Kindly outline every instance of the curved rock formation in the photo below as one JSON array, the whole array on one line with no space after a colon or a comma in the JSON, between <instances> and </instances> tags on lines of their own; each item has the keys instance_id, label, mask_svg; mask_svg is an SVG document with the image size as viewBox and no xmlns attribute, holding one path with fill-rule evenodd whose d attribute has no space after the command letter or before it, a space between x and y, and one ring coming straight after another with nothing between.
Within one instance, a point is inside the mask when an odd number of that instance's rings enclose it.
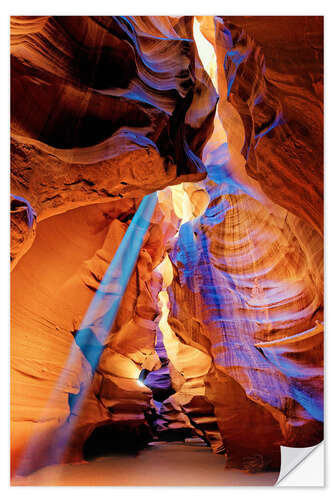
<instances>
[{"instance_id":1,"label":"curved rock formation","mask_svg":"<svg viewBox=\"0 0 333 500\"><path fill-rule=\"evenodd\" d=\"M322 235L323 229L323 18L303 16L284 17L278 16L227 16L215 20L217 57L220 71L224 68L225 73L227 101L231 103L240 115L244 129L244 139L241 152L246 161L246 172L258 181L263 190L274 202L307 221ZM231 118L223 116L223 124Z\"/></svg>"},{"instance_id":2,"label":"curved rock formation","mask_svg":"<svg viewBox=\"0 0 333 500\"><path fill-rule=\"evenodd\" d=\"M34 241L36 229L36 215L29 202L22 197L13 195L11 195L10 216L11 248L11 256L10 254L11 263L17 262L29 249Z\"/></svg>"},{"instance_id":3,"label":"curved rock formation","mask_svg":"<svg viewBox=\"0 0 333 500\"><path fill-rule=\"evenodd\" d=\"M146 17L37 17L19 17L11 17L11 52L12 96L11 117L12 139L12 192L27 199L40 219L83 205L107 201L111 198L138 197L177 182L199 179L205 177L205 169L200 159L203 147L211 130L217 98L213 85L201 67L194 45L190 18L160 20Z\"/></svg>"},{"instance_id":4,"label":"curved rock formation","mask_svg":"<svg viewBox=\"0 0 333 500\"><path fill-rule=\"evenodd\" d=\"M22 470L26 473L53 460L49 450L50 440L61 443L63 429L71 419L75 399L87 386L89 390L65 454L64 460L81 460L84 443L97 426L117 426L125 430L127 425L133 429L145 423L145 412L151 405L152 392L146 387L139 387L137 381L143 367L160 368L160 361L155 351L156 325L153 321L158 314L157 297L161 281L159 275L152 275L152 269L159 263L164 244L161 230L162 216L158 210L155 217L158 222L151 225L110 335L106 341L96 374L91 371L89 354L79 342L70 373L63 373L67 358L75 345L74 338L89 304L126 230L128 222L121 222L132 217L135 206L134 200L127 200L127 206L118 202L83 207L48 219L42 222L33 247L15 269L13 276L12 319L13 336L12 355L12 370L13 406L12 410L13 466L23 461ZM38 454L34 447L26 458L24 448L35 435L40 435ZM59 377L65 381L54 394L51 389ZM50 232L55 236L51 249L48 240ZM29 423L25 422L29 412ZM31 403L35 409L31 413Z\"/></svg>"},{"instance_id":5,"label":"curved rock formation","mask_svg":"<svg viewBox=\"0 0 333 500\"><path fill-rule=\"evenodd\" d=\"M11 147L12 324L11 369L12 468L24 475L53 461L55 448L62 449L61 460L73 462L112 452L136 452L152 439L180 439L198 435L215 453L226 452L228 466L253 472L280 468L280 446L311 447L323 439L323 331L322 18L243 17L65 16L16 16L11 19L12 126ZM158 190L158 202L114 322L100 337L97 322L87 326L82 321L144 196ZM119 281L127 263L123 260L116 274ZM95 371L96 351L101 355Z\"/></svg>"},{"instance_id":6,"label":"curved rock formation","mask_svg":"<svg viewBox=\"0 0 333 500\"><path fill-rule=\"evenodd\" d=\"M178 337L210 354L218 371L207 379L211 400L214 405L224 443L233 465L235 450L244 457L243 443L261 455L262 467L278 465L272 458L273 451L278 458L280 443L289 446L310 446L322 440L322 409L318 401L322 401L322 369L319 364L322 357L322 328L318 328L315 335L309 337L305 332L313 326L315 317L322 306L321 295L312 276L315 270L309 270L307 257L286 222L283 226L256 200L238 191L230 193L227 185L218 185L210 181L207 185L211 201L204 215L183 225L180 229L177 243L170 257L174 265L174 278L168 291L172 305L169 322ZM272 363L272 356L267 354L282 337L286 357L295 358L295 372L285 367L283 361ZM250 424L246 422L246 417L261 422L257 429L251 429L251 438L245 439ZM301 346L305 335L309 343L306 349ZM307 349L314 349L311 362ZM239 430L239 419L244 427L244 434ZM233 418L229 431L226 423ZM233 438L236 426L238 435ZM313 253L321 249L314 247ZM254 412L251 418L251 406ZM227 403L229 397L234 399Z\"/></svg>"}]
</instances>

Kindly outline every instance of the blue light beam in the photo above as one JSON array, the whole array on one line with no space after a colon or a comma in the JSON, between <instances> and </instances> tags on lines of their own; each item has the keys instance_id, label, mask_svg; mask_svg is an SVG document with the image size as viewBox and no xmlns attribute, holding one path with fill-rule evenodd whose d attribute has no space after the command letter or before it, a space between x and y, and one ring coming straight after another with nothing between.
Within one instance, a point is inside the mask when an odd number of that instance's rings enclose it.
<instances>
[{"instance_id":1,"label":"blue light beam","mask_svg":"<svg viewBox=\"0 0 333 500\"><path fill-rule=\"evenodd\" d=\"M80 353L76 346L78 346L90 364L93 376L104 348L104 343L114 323L118 310L134 268L154 211L157 201L157 193L155 192L144 197L127 230L98 288L75 337L65 366L56 384L51 396L39 421L44 421L49 418L50 410L54 405L58 394L63 391L72 366L79 360ZM89 388L87 384L76 397L72 398L71 415L60 431L56 431L53 439L47 450L47 464L60 462L64 454ZM24 453L16 472L16 476L28 474L33 470L33 464L37 454L44 455L45 450L40 454L40 438L35 431ZM80 375L80 380L83 380L83 366Z\"/></svg>"}]
</instances>

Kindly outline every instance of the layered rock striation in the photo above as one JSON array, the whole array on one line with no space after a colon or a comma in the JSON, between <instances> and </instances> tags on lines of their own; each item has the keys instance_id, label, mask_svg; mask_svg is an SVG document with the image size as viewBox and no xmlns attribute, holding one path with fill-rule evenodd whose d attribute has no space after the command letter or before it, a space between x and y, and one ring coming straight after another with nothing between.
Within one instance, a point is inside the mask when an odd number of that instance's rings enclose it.
<instances>
[{"instance_id":1,"label":"layered rock striation","mask_svg":"<svg viewBox=\"0 0 333 500\"><path fill-rule=\"evenodd\" d=\"M127 197L135 198L185 179L195 180L205 177L205 169L201 159L201 153L211 129L217 97L214 87L201 66L193 41L191 18L106 17L62 16L53 17L37 16L11 17L11 132L12 148L11 165L12 193L26 199L36 213L39 220L75 207ZM26 251L30 245L25 242Z\"/></svg>"},{"instance_id":2,"label":"layered rock striation","mask_svg":"<svg viewBox=\"0 0 333 500\"><path fill-rule=\"evenodd\" d=\"M276 460L279 460L279 446L311 446L322 439L322 364L322 325L316 317L320 317L321 295L309 270L307 258L286 221L282 228L270 213L265 214L264 207L244 193L237 192L229 193L227 187L208 182L207 186L211 201L204 215L183 225L180 229L177 244L169 256L174 265L174 278L168 290L171 304L169 323L177 337L211 355L214 365L206 377L206 393L214 406L223 440L232 464L234 455L250 456L250 448L263 456L262 463L265 468L275 448ZM251 421L260 422L247 437ZM243 451L244 443L249 450Z\"/></svg>"},{"instance_id":3,"label":"layered rock striation","mask_svg":"<svg viewBox=\"0 0 333 500\"><path fill-rule=\"evenodd\" d=\"M197 435L217 453L226 451L227 465L253 472L280 468L280 446L310 447L322 441L323 428L323 214L322 17L196 17L19 16L11 18L11 134L11 256L12 262L11 407L12 467L25 474L52 462L52 448L63 445L62 461L89 460L99 454L124 451L134 453L153 439L181 439ZM158 201L112 328L100 339L96 322L82 342L82 320L144 196L158 190ZM102 352L96 371L90 356L96 346ZM76 402L84 393L83 405L76 415Z\"/></svg>"},{"instance_id":4,"label":"layered rock striation","mask_svg":"<svg viewBox=\"0 0 333 500\"><path fill-rule=\"evenodd\" d=\"M255 179L269 198L279 205L306 221L322 235L323 231L323 17L303 16L284 17L280 16L228 16L215 19L217 56L220 70L225 69L226 99L238 111L244 131L244 140L240 151L246 162L246 170L249 176Z\"/></svg>"}]
</instances>

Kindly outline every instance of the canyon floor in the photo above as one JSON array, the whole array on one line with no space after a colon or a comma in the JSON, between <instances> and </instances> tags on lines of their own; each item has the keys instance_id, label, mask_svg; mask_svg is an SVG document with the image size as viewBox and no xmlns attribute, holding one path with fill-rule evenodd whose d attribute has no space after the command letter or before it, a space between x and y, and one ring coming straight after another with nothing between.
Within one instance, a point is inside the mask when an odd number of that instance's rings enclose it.
<instances>
[{"instance_id":1,"label":"canyon floor","mask_svg":"<svg viewBox=\"0 0 333 500\"><path fill-rule=\"evenodd\" d=\"M17 478L12 482L12 486L273 486L277 480L279 472L270 472L251 474L235 469L225 469L225 457L221 455L214 455L208 447L178 442L153 442L145 449L135 456L127 455L113 455L97 458L87 463L56 465L45 467L24 478Z\"/></svg>"}]
</instances>

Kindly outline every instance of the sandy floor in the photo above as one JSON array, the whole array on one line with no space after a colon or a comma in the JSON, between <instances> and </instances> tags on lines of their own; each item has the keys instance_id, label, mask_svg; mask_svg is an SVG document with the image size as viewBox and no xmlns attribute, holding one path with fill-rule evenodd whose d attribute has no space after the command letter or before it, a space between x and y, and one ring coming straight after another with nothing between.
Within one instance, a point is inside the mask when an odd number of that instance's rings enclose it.
<instances>
[{"instance_id":1,"label":"sandy floor","mask_svg":"<svg viewBox=\"0 0 333 500\"><path fill-rule=\"evenodd\" d=\"M225 459L223 455L214 455L207 447L190 445L179 442L175 443L157 442L152 444L136 456L114 455L96 459L88 463L57 465L46 467L24 478L16 478L11 485L16 486L260 486L273 486L278 477L278 473L265 473L251 474L237 470L225 469Z\"/></svg>"}]
</instances>

